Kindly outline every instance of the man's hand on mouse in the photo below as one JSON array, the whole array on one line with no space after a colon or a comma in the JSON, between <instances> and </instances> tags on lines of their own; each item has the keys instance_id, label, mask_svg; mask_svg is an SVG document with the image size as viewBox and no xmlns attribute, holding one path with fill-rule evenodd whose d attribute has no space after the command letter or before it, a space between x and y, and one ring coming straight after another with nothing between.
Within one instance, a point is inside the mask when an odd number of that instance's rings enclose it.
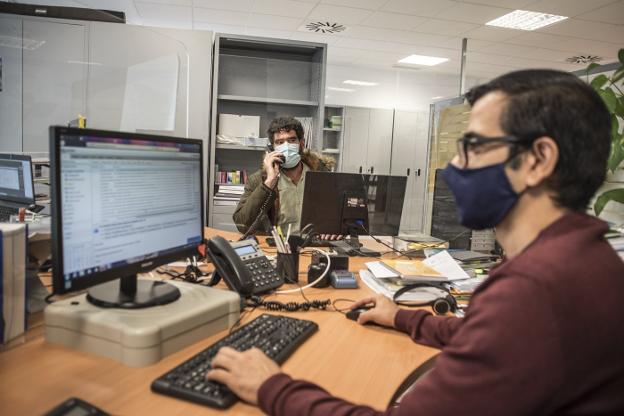
<instances>
[{"instance_id":1,"label":"man's hand on mouse","mask_svg":"<svg viewBox=\"0 0 624 416\"><path fill-rule=\"evenodd\" d=\"M373 322L383 326L394 328L394 324L396 315L399 310L398 306L391 299L379 294L374 296L361 299L354 303L350 308L352 310L369 305L374 305L374 307L367 311L361 313L357 321L360 324L364 324L368 322Z\"/></svg>"}]
</instances>

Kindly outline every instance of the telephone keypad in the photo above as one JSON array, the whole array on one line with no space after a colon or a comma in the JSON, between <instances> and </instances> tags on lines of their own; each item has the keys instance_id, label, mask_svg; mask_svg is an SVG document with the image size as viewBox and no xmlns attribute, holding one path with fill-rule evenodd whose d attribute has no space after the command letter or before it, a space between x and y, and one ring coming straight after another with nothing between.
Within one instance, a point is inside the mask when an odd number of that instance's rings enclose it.
<instances>
[{"instance_id":1,"label":"telephone keypad","mask_svg":"<svg viewBox=\"0 0 624 416\"><path fill-rule=\"evenodd\" d=\"M278 288L283 284L283 280L278 275L274 267L264 258L257 258L253 259L249 259L243 263L249 268L254 286L258 292L266 291Z\"/></svg>"}]
</instances>

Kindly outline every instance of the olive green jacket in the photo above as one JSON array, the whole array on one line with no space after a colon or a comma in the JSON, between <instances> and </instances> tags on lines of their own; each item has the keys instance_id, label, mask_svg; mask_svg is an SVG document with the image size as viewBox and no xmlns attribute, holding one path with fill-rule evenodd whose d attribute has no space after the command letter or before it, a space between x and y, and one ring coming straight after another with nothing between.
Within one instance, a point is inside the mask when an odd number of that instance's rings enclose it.
<instances>
[{"instance_id":1,"label":"olive green jacket","mask_svg":"<svg viewBox=\"0 0 624 416\"><path fill-rule=\"evenodd\" d=\"M279 192L272 190L264 184L267 176L263 166L261 169L250 175L244 189L244 193L240 199L233 216L234 222L237 228L241 233L245 233L254 221L260 211L262 204L266 202L268 208L265 214L272 225L276 225L279 208ZM332 158L319 155L306 149L302 155L302 161L313 171L330 171L336 163ZM261 233L265 227L261 224L256 231Z\"/></svg>"}]
</instances>

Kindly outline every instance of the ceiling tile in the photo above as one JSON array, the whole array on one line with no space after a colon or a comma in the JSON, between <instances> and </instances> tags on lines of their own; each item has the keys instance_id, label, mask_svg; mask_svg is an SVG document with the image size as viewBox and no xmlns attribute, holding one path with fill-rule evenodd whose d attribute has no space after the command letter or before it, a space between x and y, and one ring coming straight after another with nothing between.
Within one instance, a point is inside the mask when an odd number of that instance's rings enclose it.
<instances>
[{"instance_id":1,"label":"ceiling tile","mask_svg":"<svg viewBox=\"0 0 624 416\"><path fill-rule=\"evenodd\" d=\"M377 11L360 23L360 25L382 28L408 30L417 27L425 21L425 17L420 17L409 15L395 13L381 12Z\"/></svg>"},{"instance_id":2,"label":"ceiling tile","mask_svg":"<svg viewBox=\"0 0 624 416\"><path fill-rule=\"evenodd\" d=\"M441 12L450 8L457 6L456 2L448 0L389 0L381 9L381 10L415 15L429 17L433 17L437 15Z\"/></svg>"},{"instance_id":3,"label":"ceiling tile","mask_svg":"<svg viewBox=\"0 0 624 416\"><path fill-rule=\"evenodd\" d=\"M194 7L200 7L212 9L216 9L236 11L243 11L247 12L252 9L253 0L230 0L226 1L220 0L193 0Z\"/></svg>"},{"instance_id":4,"label":"ceiling tile","mask_svg":"<svg viewBox=\"0 0 624 416\"><path fill-rule=\"evenodd\" d=\"M358 24L364 20L372 14L372 11L340 6L324 5L320 4L316 6L306 18L306 20L311 21L318 20L323 21L336 22L345 25L349 25Z\"/></svg>"},{"instance_id":5,"label":"ceiling tile","mask_svg":"<svg viewBox=\"0 0 624 416\"><path fill-rule=\"evenodd\" d=\"M541 32L595 40L607 42L620 43L624 37L624 25L614 25L606 23L602 23L575 19L568 19L539 30Z\"/></svg>"},{"instance_id":6,"label":"ceiling tile","mask_svg":"<svg viewBox=\"0 0 624 416\"><path fill-rule=\"evenodd\" d=\"M529 32L511 40L509 43L559 50L568 52L569 56L578 55L597 55L605 58L610 58L617 57L617 51L621 45L597 41L582 39L575 39L567 37L533 32Z\"/></svg>"},{"instance_id":7,"label":"ceiling tile","mask_svg":"<svg viewBox=\"0 0 624 416\"><path fill-rule=\"evenodd\" d=\"M614 2L614 0L590 0L592 1L584 0L538 0L527 5L527 10L554 14L572 17L585 13Z\"/></svg>"},{"instance_id":8,"label":"ceiling tile","mask_svg":"<svg viewBox=\"0 0 624 416\"><path fill-rule=\"evenodd\" d=\"M271 29L260 28L254 27L247 27L245 31L245 35L272 38L285 39L289 39L292 32L290 31L286 31Z\"/></svg>"},{"instance_id":9,"label":"ceiling tile","mask_svg":"<svg viewBox=\"0 0 624 416\"><path fill-rule=\"evenodd\" d=\"M239 34L241 35L245 34L245 26L229 25L219 24L215 23L195 21L192 27L196 30L208 30L212 31L216 33L235 34Z\"/></svg>"},{"instance_id":10,"label":"ceiling tile","mask_svg":"<svg viewBox=\"0 0 624 416\"><path fill-rule=\"evenodd\" d=\"M259 14L250 14L247 26L279 30L283 30L294 31L303 23L302 19L282 16Z\"/></svg>"},{"instance_id":11,"label":"ceiling tile","mask_svg":"<svg viewBox=\"0 0 624 416\"><path fill-rule=\"evenodd\" d=\"M484 24L492 20L507 14L514 10L505 8L482 5L477 5L465 3L459 3L453 7L443 11L436 16L436 17L448 20L460 21L480 24Z\"/></svg>"},{"instance_id":12,"label":"ceiling tile","mask_svg":"<svg viewBox=\"0 0 624 416\"><path fill-rule=\"evenodd\" d=\"M366 9L371 10L376 10L385 3L388 1L386 0L321 0L321 3L342 6L358 8Z\"/></svg>"},{"instance_id":13,"label":"ceiling tile","mask_svg":"<svg viewBox=\"0 0 624 416\"><path fill-rule=\"evenodd\" d=\"M192 6L193 2L193 0L148 0L149 3L165 4L169 5L188 6ZM84 0L78 0L80 1L73 0L75 1L69 1L66 3L74 3L72 4L68 4L68 6L71 6L76 7L76 3L84 3Z\"/></svg>"},{"instance_id":14,"label":"ceiling tile","mask_svg":"<svg viewBox=\"0 0 624 416\"><path fill-rule=\"evenodd\" d=\"M355 49L338 47L331 45L333 46L329 46L327 51L328 63L351 63L356 59L362 56L367 52L360 49Z\"/></svg>"},{"instance_id":15,"label":"ceiling tile","mask_svg":"<svg viewBox=\"0 0 624 416\"><path fill-rule=\"evenodd\" d=\"M429 19L413 28L413 30L424 33L439 34L437 35L455 36L479 27L479 25L471 23L435 19Z\"/></svg>"},{"instance_id":16,"label":"ceiling tile","mask_svg":"<svg viewBox=\"0 0 624 416\"><path fill-rule=\"evenodd\" d=\"M620 1L581 15L577 16L578 19L597 21L606 23L617 24L624 24L624 1Z\"/></svg>"},{"instance_id":17,"label":"ceiling tile","mask_svg":"<svg viewBox=\"0 0 624 416\"><path fill-rule=\"evenodd\" d=\"M457 1L468 3L484 5L494 6L512 9L521 9L536 0L459 0Z\"/></svg>"},{"instance_id":18,"label":"ceiling tile","mask_svg":"<svg viewBox=\"0 0 624 416\"><path fill-rule=\"evenodd\" d=\"M422 33L411 31L406 31L376 28L356 25L348 28L344 33L344 37L351 37L374 40L416 44L423 44L436 46L440 46L448 41L448 37L444 36Z\"/></svg>"},{"instance_id":19,"label":"ceiling tile","mask_svg":"<svg viewBox=\"0 0 624 416\"><path fill-rule=\"evenodd\" d=\"M338 46L346 48L359 49L371 51L386 51L402 53L408 53L412 50L413 46L408 44L402 43L389 42L366 39L347 38L345 37L335 44Z\"/></svg>"},{"instance_id":20,"label":"ceiling tile","mask_svg":"<svg viewBox=\"0 0 624 416\"><path fill-rule=\"evenodd\" d=\"M517 45L509 43L498 42L492 44L487 48L487 52L495 54L532 59L537 59L547 61L564 62L566 58L570 57L570 53L566 51L555 50L523 45Z\"/></svg>"},{"instance_id":21,"label":"ceiling tile","mask_svg":"<svg viewBox=\"0 0 624 416\"><path fill-rule=\"evenodd\" d=\"M178 6L139 2L135 2L138 12L143 19L150 19L156 21L169 22L184 22L190 24L192 19L191 18L192 14L191 7L183 6Z\"/></svg>"},{"instance_id":22,"label":"ceiling tile","mask_svg":"<svg viewBox=\"0 0 624 416\"><path fill-rule=\"evenodd\" d=\"M328 45L333 45L337 44L341 40L341 36L333 34L330 35L318 33L311 33L306 30L304 25L298 29L300 30L291 33L290 39L306 41L320 43L325 43Z\"/></svg>"},{"instance_id":23,"label":"ceiling tile","mask_svg":"<svg viewBox=\"0 0 624 416\"><path fill-rule=\"evenodd\" d=\"M471 38L482 40L491 41L507 41L514 38L519 36L525 32L523 31L496 27L490 26L482 26L478 28L464 33L463 32L462 37Z\"/></svg>"},{"instance_id":24,"label":"ceiling tile","mask_svg":"<svg viewBox=\"0 0 624 416\"><path fill-rule=\"evenodd\" d=\"M467 46L467 51L477 51L482 50L487 48L495 42L490 41L486 41L477 39L468 39ZM462 37L456 37L448 40L441 46L455 50L462 50Z\"/></svg>"},{"instance_id":25,"label":"ceiling tile","mask_svg":"<svg viewBox=\"0 0 624 416\"><path fill-rule=\"evenodd\" d=\"M255 0L253 5L252 12L256 13L303 18L307 16L310 11L316 6L311 3L305 3L300 1L284 0Z\"/></svg>"},{"instance_id":26,"label":"ceiling tile","mask_svg":"<svg viewBox=\"0 0 624 416\"><path fill-rule=\"evenodd\" d=\"M249 19L250 14L247 12L243 12L223 10L208 9L196 7L194 10L193 15L195 22L208 22L218 24L226 25L245 26Z\"/></svg>"}]
</instances>

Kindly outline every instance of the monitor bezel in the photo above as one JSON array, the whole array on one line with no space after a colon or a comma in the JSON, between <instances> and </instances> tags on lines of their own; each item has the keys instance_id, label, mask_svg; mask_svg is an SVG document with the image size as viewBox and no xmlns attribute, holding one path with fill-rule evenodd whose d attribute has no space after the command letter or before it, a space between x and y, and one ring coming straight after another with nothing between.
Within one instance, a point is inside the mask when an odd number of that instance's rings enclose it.
<instances>
[{"instance_id":1,"label":"monitor bezel","mask_svg":"<svg viewBox=\"0 0 624 416\"><path fill-rule=\"evenodd\" d=\"M103 130L74 128L59 126L50 126L50 147L51 213L53 294L61 294L83 290L98 284L152 270L157 267L185 257L193 256L198 254L197 246L203 243L205 230L204 207L205 202L203 169L204 161L204 148L202 140L138 133ZM63 244L60 232L62 228L62 219L59 214L62 208L61 196L60 171L60 134L76 134L112 138L162 141L186 144L198 144L200 155L200 167L199 171L201 192L200 201L200 216L202 235L201 241L194 247L185 248L174 252L162 255L143 261L93 273L83 281L82 279L73 280L70 288L65 288L64 281Z\"/></svg>"},{"instance_id":2,"label":"monitor bezel","mask_svg":"<svg viewBox=\"0 0 624 416\"><path fill-rule=\"evenodd\" d=\"M23 198L7 196L0 196L0 200L13 202L15 203L24 204L25 206L29 206L35 204L34 179L34 173L32 167L32 159L30 155L9 153L0 153L0 159L11 160L28 161L31 175L31 180L30 182L32 198Z\"/></svg>"}]
</instances>

